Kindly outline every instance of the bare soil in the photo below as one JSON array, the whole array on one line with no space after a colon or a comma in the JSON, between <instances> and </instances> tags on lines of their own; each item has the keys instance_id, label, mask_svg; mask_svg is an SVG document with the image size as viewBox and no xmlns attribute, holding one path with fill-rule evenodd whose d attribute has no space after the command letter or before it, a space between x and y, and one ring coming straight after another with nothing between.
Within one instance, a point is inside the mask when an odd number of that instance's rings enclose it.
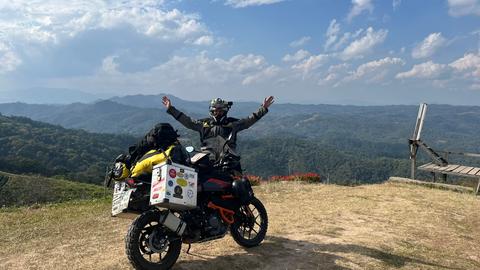
<instances>
[{"instance_id":1,"label":"bare soil","mask_svg":"<svg viewBox=\"0 0 480 270\"><path fill-rule=\"evenodd\" d=\"M350 187L330 185L294 183L275 183L256 187L255 193L264 203L269 214L270 224L266 240L259 247L245 249L237 245L230 236L211 242L192 245L191 254L186 254L186 244L174 269L385 269L480 269L480 198L472 195L398 183ZM0 210L0 269L131 269L124 251L124 236L132 220L109 217L110 205L108 201L100 200L49 205L32 208L9 208Z\"/></svg>"}]
</instances>

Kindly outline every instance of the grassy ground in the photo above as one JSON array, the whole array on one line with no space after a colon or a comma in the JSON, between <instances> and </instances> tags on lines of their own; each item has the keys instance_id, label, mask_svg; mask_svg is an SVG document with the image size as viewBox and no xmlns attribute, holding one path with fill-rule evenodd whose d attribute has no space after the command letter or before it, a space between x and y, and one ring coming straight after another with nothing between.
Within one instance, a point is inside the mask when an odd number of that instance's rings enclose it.
<instances>
[{"instance_id":1,"label":"grassy ground","mask_svg":"<svg viewBox=\"0 0 480 270\"><path fill-rule=\"evenodd\" d=\"M255 187L256 194L265 203L270 219L269 233L263 244L257 248L244 249L235 244L231 237L192 246L191 255L185 253L186 245L174 269L383 269L480 269L480 198L472 195L397 183L354 187L293 183L276 183ZM7 208L0 211L0 225L2 229L0 236L0 269L131 269L125 256L123 239L131 220L109 218L110 202L105 200L97 200L50 205L37 208Z\"/></svg>"},{"instance_id":2,"label":"grassy ground","mask_svg":"<svg viewBox=\"0 0 480 270\"><path fill-rule=\"evenodd\" d=\"M104 197L104 191L103 187L96 185L70 181L61 179L48 178L39 176L18 175L0 172L0 178L8 177L6 184L0 187L0 207L11 206L30 205L38 203L45 203L69 201L69 200L90 199Z\"/></svg>"}]
</instances>

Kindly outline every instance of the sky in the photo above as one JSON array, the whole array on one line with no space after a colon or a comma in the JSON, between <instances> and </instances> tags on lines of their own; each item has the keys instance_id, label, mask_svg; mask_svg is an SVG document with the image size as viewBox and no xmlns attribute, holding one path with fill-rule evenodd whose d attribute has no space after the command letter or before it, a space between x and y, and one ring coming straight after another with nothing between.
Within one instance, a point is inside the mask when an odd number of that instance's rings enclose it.
<instances>
[{"instance_id":1,"label":"sky","mask_svg":"<svg viewBox=\"0 0 480 270\"><path fill-rule=\"evenodd\" d=\"M168 93L189 100L206 100L217 97L240 101L259 101L272 94L281 103L381 105L388 104L417 104L421 102L449 104L480 105L480 0L184 0L130 0L114 1L92 0L0 0L0 96L26 89L42 94L45 89L60 89L66 93L74 90L98 96L113 96Z\"/></svg>"}]
</instances>

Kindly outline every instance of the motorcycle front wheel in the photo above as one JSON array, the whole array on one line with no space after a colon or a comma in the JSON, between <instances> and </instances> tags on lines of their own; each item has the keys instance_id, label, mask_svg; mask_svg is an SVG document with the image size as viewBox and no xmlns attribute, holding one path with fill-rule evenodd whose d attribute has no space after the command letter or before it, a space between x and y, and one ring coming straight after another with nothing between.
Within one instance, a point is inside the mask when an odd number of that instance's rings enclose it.
<instances>
[{"instance_id":1,"label":"motorcycle front wheel","mask_svg":"<svg viewBox=\"0 0 480 270\"><path fill-rule=\"evenodd\" d=\"M268 218L266 210L264 206L260 200L254 197L251 202L247 204L240 207L235 216L234 223L230 226L230 231L233 238L239 245L246 247L251 247L258 246L264 239L266 235L268 227Z\"/></svg>"},{"instance_id":2,"label":"motorcycle front wheel","mask_svg":"<svg viewBox=\"0 0 480 270\"><path fill-rule=\"evenodd\" d=\"M138 270L163 270L170 269L175 263L178 258L181 251L181 238L159 223L161 212L157 210L151 210L142 214L135 219L131 225L125 238L126 246L126 253L129 260L133 267Z\"/></svg>"}]
</instances>

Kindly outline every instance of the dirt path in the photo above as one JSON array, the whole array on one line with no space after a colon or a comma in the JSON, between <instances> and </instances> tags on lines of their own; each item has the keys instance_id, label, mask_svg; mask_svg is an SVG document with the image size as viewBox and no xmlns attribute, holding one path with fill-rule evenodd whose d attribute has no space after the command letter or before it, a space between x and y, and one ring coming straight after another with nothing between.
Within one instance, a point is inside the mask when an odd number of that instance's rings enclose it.
<instances>
[{"instance_id":1,"label":"dirt path","mask_svg":"<svg viewBox=\"0 0 480 270\"><path fill-rule=\"evenodd\" d=\"M270 223L268 237L261 246L247 250L240 247L228 236L217 241L192 245L191 254L186 254L186 245L174 269L381 269L480 269L480 214L471 214L480 209L480 199L470 195L399 184L374 185L351 188L347 187L286 183L262 186L256 189L256 193L264 202L269 213ZM109 203L96 201L0 212L0 224L4 229L0 241L0 269L131 269L124 253L123 237L131 221L109 218Z\"/></svg>"}]
</instances>

